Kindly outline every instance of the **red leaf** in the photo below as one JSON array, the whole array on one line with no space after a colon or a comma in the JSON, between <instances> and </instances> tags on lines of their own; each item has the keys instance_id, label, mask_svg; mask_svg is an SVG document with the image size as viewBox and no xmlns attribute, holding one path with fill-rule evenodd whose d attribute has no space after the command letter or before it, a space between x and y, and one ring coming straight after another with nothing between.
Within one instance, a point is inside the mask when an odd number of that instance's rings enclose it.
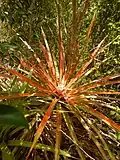
<instances>
[{"instance_id":1,"label":"red leaf","mask_svg":"<svg viewBox=\"0 0 120 160\"><path fill-rule=\"evenodd\" d=\"M56 99L53 99L49 107L42 120L41 123L40 123L38 128L35 134L35 135L32 145L26 158L26 160L28 160L29 157L31 152L32 152L33 149L37 142L37 141L42 133L44 128L45 127L48 120L49 119L52 112L56 103L57 103L58 99L54 98Z\"/></svg>"}]
</instances>

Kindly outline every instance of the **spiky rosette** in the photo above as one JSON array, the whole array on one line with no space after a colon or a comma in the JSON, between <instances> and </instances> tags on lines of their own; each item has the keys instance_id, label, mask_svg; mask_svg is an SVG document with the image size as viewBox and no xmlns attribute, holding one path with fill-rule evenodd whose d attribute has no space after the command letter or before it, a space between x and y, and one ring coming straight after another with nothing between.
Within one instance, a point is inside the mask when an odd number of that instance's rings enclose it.
<instances>
[{"instance_id":1,"label":"spiky rosette","mask_svg":"<svg viewBox=\"0 0 120 160\"><path fill-rule=\"evenodd\" d=\"M90 120L85 120L86 117L82 114L81 109L85 113L89 113L93 116L99 119L117 131L120 131L120 125L116 123L112 120L99 111L98 106L109 106L103 100L107 98L111 100L120 100L116 98L112 97L106 97L106 95L120 95L120 92L112 90L109 91L103 88L107 85L120 84L120 74L113 75L109 75L105 77L100 78L84 84L79 81L84 78L92 72L94 68L90 68L90 64L92 63L99 53L103 51L106 48L103 46L105 39L101 41L90 55L88 60L83 64L81 68L78 67L79 61L79 40L77 43L73 35L69 45L73 44L73 49L69 46L69 52L71 57L74 57L70 64L66 62L66 57L65 50L63 44L61 30L60 28L59 33L59 65L58 63L59 68L56 69L55 63L56 63L50 50L50 49L44 32L42 28L42 33L44 40L45 45L42 43L40 43L40 47L42 48L42 52L46 62L44 65L38 54L34 53L34 62L30 61L25 61L19 57L21 70L20 69L16 70L8 67L0 66L3 70L7 70L8 74L0 74L0 77L6 78L10 79L14 74L20 82L25 83L31 87L27 93L25 90L20 93L11 93L10 95L0 96L0 100L5 100L18 98L23 97L49 97L53 98L46 112L41 121L35 134L35 136L29 152L26 158L28 160L30 154L35 146L45 127L54 109L57 104L64 104L67 110L72 111L82 124L85 129L89 132L91 127L94 133L92 131L92 139L97 146L103 157L107 160L105 153L101 148L98 141L95 137L95 132L99 137L104 145L106 150L107 150L110 157L114 158L102 137L99 132L91 122ZM76 146L79 156L84 160L84 156L83 153L87 154L79 147L77 138L75 132L74 132L72 123L68 115L63 113L64 120L66 123L71 136L73 140L77 147ZM59 111L57 115L57 129L55 151L56 149L55 158L57 160L59 156L60 144L60 140L61 120L62 122L61 114L63 109L60 108L63 106L59 106ZM86 40L85 45L87 45L89 36L94 22L95 17L94 15L86 36ZM57 72L59 69L59 73ZM103 89L101 92L101 88ZM72 34L75 35L75 33Z\"/></svg>"}]
</instances>

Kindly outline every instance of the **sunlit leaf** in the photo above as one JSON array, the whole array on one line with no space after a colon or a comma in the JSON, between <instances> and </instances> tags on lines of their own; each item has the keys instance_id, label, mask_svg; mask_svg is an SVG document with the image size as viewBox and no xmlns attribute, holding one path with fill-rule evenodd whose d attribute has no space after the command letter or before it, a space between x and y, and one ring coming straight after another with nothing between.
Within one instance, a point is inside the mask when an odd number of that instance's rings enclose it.
<instances>
[{"instance_id":1,"label":"sunlit leaf","mask_svg":"<svg viewBox=\"0 0 120 160\"><path fill-rule=\"evenodd\" d=\"M18 146L27 147L31 147L31 146L33 142L26 141L20 140L9 140L8 142L8 146ZM43 150L48 151L55 152L55 151L54 147L39 143L37 143L34 148ZM60 155L62 155L66 157L72 157L68 152L61 150L60 151Z\"/></svg>"},{"instance_id":2,"label":"sunlit leaf","mask_svg":"<svg viewBox=\"0 0 120 160\"><path fill-rule=\"evenodd\" d=\"M35 134L35 135L32 145L26 158L26 160L28 160L29 157L31 152L36 144L39 138L43 131L43 130L45 127L48 120L49 119L55 105L57 103L58 99L54 98L56 99L53 99L49 107L42 120L41 123L40 123L38 128Z\"/></svg>"}]
</instances>

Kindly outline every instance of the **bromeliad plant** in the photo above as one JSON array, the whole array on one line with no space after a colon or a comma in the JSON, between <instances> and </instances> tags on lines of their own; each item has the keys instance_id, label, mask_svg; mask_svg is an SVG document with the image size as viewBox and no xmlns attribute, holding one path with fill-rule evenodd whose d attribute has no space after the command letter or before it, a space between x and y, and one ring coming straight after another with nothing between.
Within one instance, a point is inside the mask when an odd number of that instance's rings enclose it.
<instances>
[{"instance_id":1,"label":"bromeliad plant","mask_svg":"<svg viewBox=\"0 0 120 160\"><path fill-rule=\"evenodd\" d=\"M110 75L93 80L83 83L83 79L85 79L97 67L90 67L93 62L96 58L107 46L103 46L105 39L102 40L97 46L90 54L90 58L79 68L80 55L79 54L79 41L76 42L76 21L75 23L76 15L76 11L75 1L73 1L73 23L72 34L67 52L64 48L62 37L61 24L61 20L60 13L58 14L59 36L59 64L51 52L43 29L41 29L44 40L45 46L40 41L40 46L46 62L45 64L36 53L32 50L34 57L35 61L31 61L20 59L20 64L18 69L16 70L10 67L0 66L3 70L7 70L10 75L5 74L1 74L0 76L5 78L10 76L15 75L18 80L23 83L31 87L27 90L25 86L21 93L17 93L4 96L0 96L0 100L6 100L24 97L40 97L41 99L45 97L49 99L49 97L52 99L46 112L41 121L35 134L33 142L31 146L28 154L25 160L28 160L31 153L34 148L36 148L36 145L48 121L51 116L52 112L56 112L57 126L56 133L55 156L55 160L59 160L60 151L61 127L62 121L64 121L68 129L70 135L68 136L66 135L73 143L76 147L79 156L82 160L87 159L84 157L89 157L90 159L94 159L84 150L80 143L74 130L74 125L70 117L69 112L76 117L79 122L80 122L90 135L91 138L96 145L101 154L103 158L107 160L109 159L114 160L115 158L105 141L100 131L92 121L91 116L100 120L107 124L110 127L117 131L120 131L120 125L116 123L101 112L101 107L106 107L114 109L116 108L112 106L105 102L106 98L110 100L117 100L117 98L111 97L105 95L120 95L120 92L112 90L108 91L104 86L116 84L120 84L120 74ZM89 38L95 17L94 15L86 35L85 46L83 50L85 53L85 48L87 48ZM102 148L101 143L103 146Z\"/></svg>"}]
</instances>

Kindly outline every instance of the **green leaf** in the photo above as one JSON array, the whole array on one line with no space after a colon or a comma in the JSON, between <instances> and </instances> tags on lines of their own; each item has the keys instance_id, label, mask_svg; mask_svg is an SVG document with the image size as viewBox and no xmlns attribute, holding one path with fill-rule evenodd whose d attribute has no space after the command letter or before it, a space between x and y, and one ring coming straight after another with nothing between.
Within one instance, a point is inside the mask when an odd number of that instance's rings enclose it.
<instances>
[{"instance_id":1,"label":"green leaf","mask_svg":"<svg viewBox=\"0 0 120 160\"><path fill-rule=\"evenodd\" d=\"M0 147L2 154L2 160L14 160L14 158L12 154L6 145L7 144L2 143L1 142Z\"/></svg>"},{"instance_id":2,"label":"green leaf","mask_svg":"<svg viewBox=\"0 0 120 160\"><path fill-rule=\"evenodd\" d=\"M69 114L65 113L63 113L63 117L67 126L69 131L74 144L76 145L76 148L80 158L82 159L80 160L85 160L85 157L82 151L83 151L83 150L78 141L76 134L74 130L74 127L70 117L69 118Z\"/></svg>"},{"instance_id":3,"label":"green leaf","mask_svg":"<svg viewBox=\"0 0 120 160\"><path fill-rule=\"evenodd\" d=\"M28 128L28 123L26 119L25 120L24 116L20 111L13 107L8 105L2 104L0 104L0 124L11 125L20 126L24 126L22 127Z\"/></svg>"},{"instance_id":4,"label":"green leaf","mask_svg":"<svg viewBox=\"0 0 120 160\"><path fill-rule=\"evenodd\" d=\"M116 134L117 140L120 140L120 132L119 132L117 133Z\"/></svg>"},{"instance_id":5,"label":"green leaf","mask_svg":"<svg viewBox=\"0 0 120 160\"><path fill-rule=\"evenodd\" d=\"M31 147L31 146L33 142L20 140L9 140L8 142L8 146L18 146L27 147ZM34 148L36 149L40 149L45 151L49 151L55 153L55 148L52 146L46 145L41 143L37 143ZM60 149L60 153L59 154L64 156L67 157L72 158L72 156L66 151Z\"/></svg>"},{"instance_id":6,"label":"green leaf","mask_svg":"<svg viewBox=\"0 0 120 160\"><path fill-rule=\"evenodd\" d=\"M115 115L116 112L114 111L110 111L110 115Z\"/></svg>"}]
</instances>

